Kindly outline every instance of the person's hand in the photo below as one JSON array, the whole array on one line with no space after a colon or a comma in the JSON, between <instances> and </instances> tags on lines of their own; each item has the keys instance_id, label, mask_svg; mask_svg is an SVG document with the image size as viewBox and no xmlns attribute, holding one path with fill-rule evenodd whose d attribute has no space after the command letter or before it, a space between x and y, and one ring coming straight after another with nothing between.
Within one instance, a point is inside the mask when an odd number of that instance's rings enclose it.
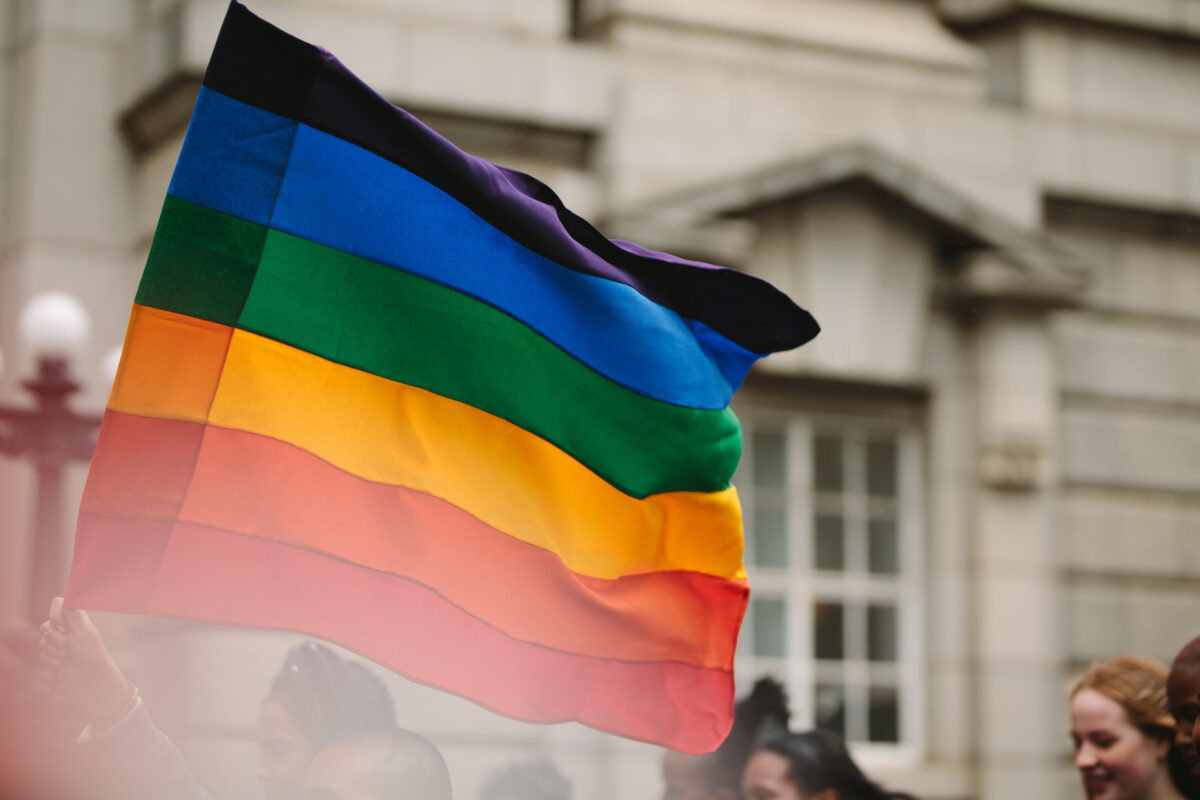
<instances>
[{"instance_id":1,"label":"person's hand","mask_svg":"<svg viewBox=\"0 0 1200 800\"><path fill-rule=\"evenodd\" d=\"M105 720L125 708L130 696L129 683L109 653L98 631L85 611L63 608L63 597L55 597L51 604L49 617L41 626L40 659L50 675L55 699L78 709L88 721L97 722Z\"/></svg>"}]
</instances>

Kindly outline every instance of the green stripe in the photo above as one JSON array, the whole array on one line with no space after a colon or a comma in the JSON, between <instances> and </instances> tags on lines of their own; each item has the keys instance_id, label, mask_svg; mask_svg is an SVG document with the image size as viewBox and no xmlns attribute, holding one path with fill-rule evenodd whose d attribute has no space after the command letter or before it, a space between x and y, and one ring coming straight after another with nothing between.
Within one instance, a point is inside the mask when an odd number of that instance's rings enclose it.
<instances>
[{"instance_id":1,"label":"green stripe","mask_svg":"<svg viewBox=\"0 0 1200 800\"><path fill-rule=\"evenodd\" d=\"M174 311L230 326L235 326L252 284L267 234L266 228L168 196L165 201L135 300L138 304Z\"/></svg>"},{"instance_id":2,"label":"green stripe","mask_svg":"<svg viewBox=\"0 0 1200 800\"><path fill-rule=\"evenodd\" d=\"M731 411L686 408L647 398L593 371L520 322L485 303L403 271L177 200L168 198L137 302L240 327L348 366L458 400L505 419L558 446L625 493L637 498L664 491L716 491L727 487L741 451L740 426Z\"/></svg>"}]
</instances>

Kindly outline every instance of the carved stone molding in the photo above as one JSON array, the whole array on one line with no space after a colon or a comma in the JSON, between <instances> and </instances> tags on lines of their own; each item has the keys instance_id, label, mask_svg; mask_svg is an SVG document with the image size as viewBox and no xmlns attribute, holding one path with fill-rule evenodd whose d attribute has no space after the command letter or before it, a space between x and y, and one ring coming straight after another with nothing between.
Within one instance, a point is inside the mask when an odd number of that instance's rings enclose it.
<instances>
[{"instance_id":1,"label":"carved stone molding","mask_svg":"<svg viewBox=\"0 0 1200 800\"><path fill-rule=\"evenodd\" d=\"M994 439L983 444L980 455L980 476L983 484L989 488L1003 491L1022 492L1035 491L1044 485L1046 477L1046 448L1042 442L1032 438L1022 437L1006 437Z\"/></svg>"}]
</instances>

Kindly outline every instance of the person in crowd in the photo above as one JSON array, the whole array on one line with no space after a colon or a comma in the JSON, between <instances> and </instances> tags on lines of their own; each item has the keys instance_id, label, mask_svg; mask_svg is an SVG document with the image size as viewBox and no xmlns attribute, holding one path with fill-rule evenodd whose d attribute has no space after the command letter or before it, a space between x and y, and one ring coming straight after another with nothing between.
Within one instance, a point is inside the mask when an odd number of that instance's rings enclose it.
<instances>
[{"instance_id":1,"label":"person in crowd","mask_svg":"<svg viewBox=\"0 0 1200 800\"><path fill-rule=\"evenodd\" d=\"M558 770L552 763L544 758L510 765L495 772L486 780L480 794L481 800L570 800L571 790L570 782Z\"/></svg>"},{"instance_id":2,"label":"person in crowd","mask_svg":"<svg viewBox=\"0 0 1200 800\"><path fill-rule=\"evenodd\" d=\"M1191 800L1198 800L1200 797L1200 781L1198 781L1194 767L1195 765L1194 761L1183 762L1186 769L1183 774L1183 783L1186 787L1184 794ZM1195 742L1200 735L1200 717L1198 717L1193 724L1193 729L1190 736L1190 741Z\"/></svg>"},{"instance_id":3,"label":"person in crowd","mask_svg":"<svg viewBox=\"0 0 1200 800\"><path fill-rule=\"evenodd\" d=\"M801 733L789 733L770 740L757 748L746 763L741 782L743 797L747 800L912 800L910 795L886 790L866 776L853 760L841 738L827 731L814 730Z\"/></svg>"},{"instance_id":4,"label":"person in crowd","mask_svg":"<svg viewBox=\"0 0 1200 800\"><path fill-rule=\"evenodd\" d=\"M1200 637L1196 637L1185 644L1172 661L1167 680L1167 693L1170 712L1175 722L1175 744L1185 768L1189 774L1192 784L1200 783L1200 756L1197 752L1196 742L1193 730L1200 715ZM1200 791L1188 793L1194 797L1200 797Z\"/></svg>"},{"instance_id":5,"label":"person in crowd","mask_svg":"<svg viewBox=\"0 0 1200 800\"><path fill-rule=\"evenodd\" d=\"M42 624L41 656L48 678L48 687L58 701L78 708L88 723L78 738L81 760L104 766L99 776L109 794L133 797L209 800L210 796L202 787L171 740L154 725L137 690L115 662L86 611L62 608L62 598L54 599L48 620ZM299 800L307 767L317 752L334 741L361 735L384 733L395 729L395 705L382 682L361 664L340 658L326 646L307 642L289 651L258 711L257 732L259 747L257 774L267 800Z\"/></svg>"},{"instance_id":6,"label":"person in crowd","mask_svg":"<svg viewBox=\"0 0 1200 800\"><path fill-rule=\"evenodd\" d=\"M260 708L257 730L259 744L258 777L263 784L267 800L290 800L297 797L309 763L319 750L335 742L365 735L388 734L396 729L394 704L381 680L360 663L342 659L327 647L311 642L300 645L289 652Z\"/></svg>"},{"instance_id":7,"label":"person in crowd","mask_svg":"<svg viewBox=\"0 0 1200 800\"><path fill-rule=\"evenodd\" d=\"M386 732L362 735L335 741L318 752L308 765L303 787L303 800L452 800L451 781L445 761L435 746L425 738L411 731L399 729Z\"/></svg>"},{"instance_id":8,"label":"person in crowd","mask_svg":"<svg viewBox=\"0 0 1200 800\"><path fill-rule=\"evenodd\" d=\"M48 620L42 623L39 647L48 706L75 710L80 722L70 736L75 756L67 760L77 779L89 782L89 798L130 798L148 800L170 797L182 800L213 800L201 785L172 741L155 726L145 709L137 689L122 673L86 612L62 608L62 598L53 599Z\"/></svg>"},{"instance_id":9,"label":"person in crowd","mask_svg":"<svg viewBox=\"0 0 1200 800\"><path fill-rule=\"evenodd\" d=\"M1175 725L1167 704L1167 668L1155 659L1124 656L1091 666L1070 691L1070 716L1075 766L1079 771L1088 800L1182 800L1185 796L1179 773L1173 769Z\"/></svg>"},{"instance_id":10,"label":"person in crowd","mask_svg":"<svg viewBox=\"0 0 1200 800\"><path fill-rule=\"evenodd\" d=\"M78 730L73 713L63 714L63 707L46 708L36 689L38 653L38 633L30 626L21 625L0 632L0 706L4 711L0 716L0 798L53 797L71 797L74 790L61 766L65 749L60 745L70 729Z\"/></svg>"},{"instance_id":11,"label":"person in crowd","mask_svg":"<svg viewBox=\"0 0 1200 800\"><path fill-rule=\"evenodd\" d=\"M781 684L769 677L758 679L749 696L736 703L733 723L729 734L714 753L703 755L690 755L669 751L665 753L662 766L665 790L661 800L739 800L741 771L751 753L759 743L787 730L790 717L786 695Z\"/></svg>"}]
</instances>

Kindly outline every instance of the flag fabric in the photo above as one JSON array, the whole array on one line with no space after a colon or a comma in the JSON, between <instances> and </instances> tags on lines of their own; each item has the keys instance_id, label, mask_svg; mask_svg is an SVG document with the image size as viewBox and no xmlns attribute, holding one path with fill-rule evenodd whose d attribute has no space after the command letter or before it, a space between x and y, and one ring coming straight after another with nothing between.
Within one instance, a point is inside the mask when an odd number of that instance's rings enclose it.
<instances>
[{"instance_id":1,"label":"flag fabric","mask_svg":"<svg viewBox=\"0 0 1200 800\"><path fill-rule=\"evenodd\" d=\"M338 643L404 675L522 720L580 723L689 752L710 751L724 738L732 718L734 649L747 598L740 509L731 481L742 443L729 400L757 357L801 344L817 333L812 317L771 286L751 276L607 240L534 179L469 156L370 90L328 53L274 28L233 2L216 43L152 243L80 510L67 602L73 606L305 632Z\"/></svg>"}]
</instances>

